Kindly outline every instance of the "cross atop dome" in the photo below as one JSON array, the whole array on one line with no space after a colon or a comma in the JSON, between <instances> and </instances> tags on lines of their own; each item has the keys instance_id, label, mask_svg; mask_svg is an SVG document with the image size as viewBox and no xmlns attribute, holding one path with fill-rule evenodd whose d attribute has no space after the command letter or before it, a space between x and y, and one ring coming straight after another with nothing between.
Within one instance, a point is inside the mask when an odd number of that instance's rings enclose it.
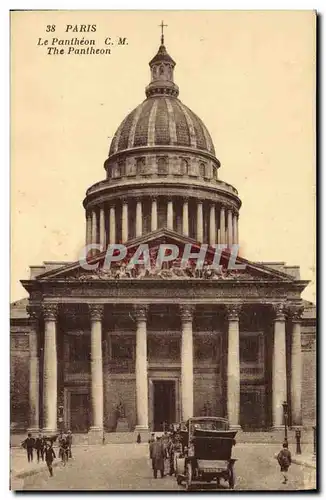
<instances>
[{"instance_id":1,"label":"cross atop dome","mask_svg":"<svg viewBox=\"0 0 326 500\"><path fill-rule=\"evenodd\" d=\"M161 45L164 45L164 27L168 27L168 26L166 23L165 25L162 19L160 26L159 24L159 27L161 27Z\"/></svg>"}]
</instances>

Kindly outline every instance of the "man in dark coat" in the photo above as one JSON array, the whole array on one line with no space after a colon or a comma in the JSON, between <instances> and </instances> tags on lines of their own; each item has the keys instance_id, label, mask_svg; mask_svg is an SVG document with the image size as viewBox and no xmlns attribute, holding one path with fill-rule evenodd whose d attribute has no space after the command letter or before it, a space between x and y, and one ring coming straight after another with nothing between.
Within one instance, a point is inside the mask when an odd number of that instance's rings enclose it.
<instances>
[{"instance_id":1,"label":"man in dark coat","mask_svg":"<svg viewBox=\"0 0 326 500\"><path fill-rule=\"evenodd\" d=\"M166 457L164 445L160 437L155 438L157 439L152 445L152 458L154 478L156 479L157 477L157 472L159 469L162 479L164 476L164 460Z\"/></svg>"},{"instance_id":2,"label":"man in dark coat","mask_svg":"<svg viewBox=\"0 0 326 500\"><path fill-rule=\"evenodd\" d=\"M72 433L69 429L68 431L67 437L68 451L69 458L72 458Z\"/></svg>"},{"instance_id":3,"label":"man in dark coat","mask_svg":"<svg viewBox=\"0 0 326 500\"><path fill-rule=\"evenodd\" d=\"M41 457L42 461L44 461L44 439L41 433L35 440L35 447L37 454L37 462L39 463Z\"/></svg>"},{"instance_id":4,"label":"man in dark coat","mask_svg":"<svg viewBox=\"0 0 326 500\"><path fill-rule=\"evenodd\" d=\"M292 462L291 452L288 449L288 443L284 441L282 449L277 456L277 458L283 478L283 484L286 484L288 480L288 470Z\"/></svg>"},{"instance_id":5,"label":"man in dark coat","mask_svg":"<svg viewBox=\"0 0 326 500\"><path fill-rule=\"evenodd\" d=\"M27 453L28 462L34 461L33 460L33 450L35 443L35 439L33 438L31 433L28 433L28 437L26 438L22 444L22 446L26 449Z\"/></svg>"},{"instance_id":6,"label":"man in dark coat","mask_svg":"<svg viewBox=\"0 0 326 500\"><path fill-rule=\"evenodd\" d=\"M51 442L46 445L45 454L45 459L48 469L50 473L50 476L53 476L53 465L52 467L53 459L57 457L56 456L54 451L53 449L52 442Z\"/></svg>"}]
</instances>

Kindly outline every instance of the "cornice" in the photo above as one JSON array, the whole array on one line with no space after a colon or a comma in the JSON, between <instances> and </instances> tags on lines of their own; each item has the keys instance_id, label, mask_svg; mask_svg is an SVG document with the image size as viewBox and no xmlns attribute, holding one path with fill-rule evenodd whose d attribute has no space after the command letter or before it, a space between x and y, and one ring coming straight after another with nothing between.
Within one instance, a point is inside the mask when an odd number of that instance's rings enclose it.
<instances>
[{"instance_id":1,"label":"cornice","mask_svg":"<svg viewBox=\"0 0 326 500\"><path fill-rule=\"evenodd\" d=\"M83 203L84 208L89 209L104 203L112 203L121 198L134 199L138 197L166 196L179 197L190 197L198 200L218 203L222 203L229 206L229 208L238 211L241 206L241 201L236 192L229 189L228 184L205 181L198 181L196 177L192 179L187 177L179 178L171 176L162 179L156 177L143 179L142 177L132 179L124 178L118 183L105 182L93 191L88 190ZM190 187L192 191L192 196L188 195Z\"/></svg>"}]
</instances>

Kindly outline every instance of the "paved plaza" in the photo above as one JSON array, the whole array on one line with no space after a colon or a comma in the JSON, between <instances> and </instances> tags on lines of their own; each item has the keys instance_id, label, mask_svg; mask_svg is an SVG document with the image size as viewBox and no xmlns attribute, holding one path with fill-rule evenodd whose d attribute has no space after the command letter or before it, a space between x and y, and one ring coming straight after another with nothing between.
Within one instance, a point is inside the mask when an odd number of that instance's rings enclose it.
<instances>
[{"instance_id":1,"label":"paved plaza","mask_svg":"<svg viewBox=\"0 0 326 500\"><path fill-rule=\"evenodd\" d=\"M43 464L34 464L34 469L38 468L39 472L29 475L33 466L27 465L22 450L14 450L12 456L12 489L21 490L144 490L158 491L163 490L184 490L184 486L178 486L174 477L153 478L148 454L148 444L110 444L103 446L77 446L73 451L74 457L65 467L56 459L57 465L54 469L54 477L50 477ZM235 469L236 473L236 490L291 490L314 489L316 484L316 468L293 464L290 469L288 485L282 484L278 464L274 457L280 446L273 444L262 444L242 443L235 446L233 456L238 459ZM206 490L215 489L214 484L202 486ZM221 489L228 488L227 484L221 481ZM26 477L14 478L18 474Z\"/></svg>"}]
</instances>

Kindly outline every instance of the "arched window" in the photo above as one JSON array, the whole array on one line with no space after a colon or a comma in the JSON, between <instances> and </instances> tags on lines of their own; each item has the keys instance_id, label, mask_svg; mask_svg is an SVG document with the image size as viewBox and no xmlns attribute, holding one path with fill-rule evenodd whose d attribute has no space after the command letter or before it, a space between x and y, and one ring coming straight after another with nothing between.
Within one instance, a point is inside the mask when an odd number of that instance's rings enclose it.
<instances>
[{"instance_id":1,"label":"arched window","mask_svg":"<svg viewBox=\"0 0 326 500\"><path fill-rule=\"evenodd\" d=\"M181 162L181 175L188 175L188 167L189 169L188 161L184 159L182 159Z\"/></svg>"},{"instance_id":2,"label":"arched window","mask_svg":"<svg viewBox=\"0 0 326 500\"><path fill-rule=\"evenodd\" d=\"M205 177L206 175L206 167L205 163L201 162L199 165L199 174L201 177Z\"/></svg>"},{"instance_id":3,"label":"arched window","mask_svg":"<svg viewBox=\"0 0 326 500\"><path fill-rule=\"evenodd\" d=\"M141 175L145 174L145 169L146 165L145 158L143 157L141 158L137 158L136 163L136 167L137 175Z\"/></svg>"},{"instance_id":4,"label":"arched window","mask_svg":"<svg viewBox=\"0 0 326 500\"><path fill-rule=\"evenodd\" d=\"M168 168L167 159L165 158L159 158L158 161L158 174L161 175L167 175L168 173Z\"/></svg>"},{"instance_id":5,"label":"arched window","mask_svg":"<svg viewBox=\"0 0 326 500\"><path fill-rule=\"evenodd\" d=\"M120 165L119 164L112 166L111 177L113 178L117 178L121 177Z\"/></svg>"},{"instance_id":6,"label":"arched window","mask_svg":"<svg viewBox=\"0 0 326 500\"><path fill-rule=\"evenodd\" d=\"M159 69L160 75L163 75L164 73L164 67L162 64Z\"/></svg>"},{"instance_id":7,"label":"arched window","mask_svg":"<svg viewBox=\"0 0 326 500\"><path fill-rule=\"evenodd\" d=\"M118 163L118 166L120 171L120 175L121 177L125 176L125 163L126 162L122 161Z\"/></svg>"}]
</instances>

